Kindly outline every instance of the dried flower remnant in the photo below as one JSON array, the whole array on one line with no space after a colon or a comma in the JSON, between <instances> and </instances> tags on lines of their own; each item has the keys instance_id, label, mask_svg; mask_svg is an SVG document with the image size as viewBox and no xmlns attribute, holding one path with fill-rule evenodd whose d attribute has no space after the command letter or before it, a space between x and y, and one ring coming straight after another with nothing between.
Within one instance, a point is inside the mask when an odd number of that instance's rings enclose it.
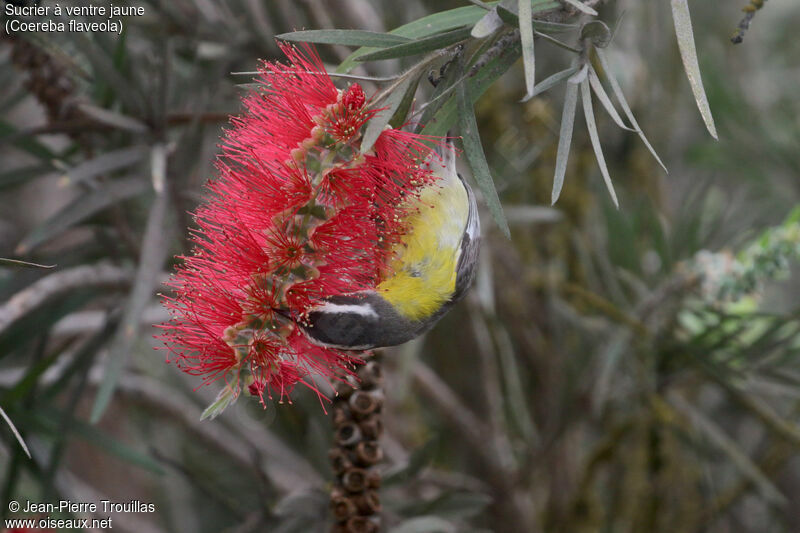
<instances>
[{"instance_id":1,"label":"dried flower remnant","mask_svg":"<svg viewBox=\"0 0 800 533\"><path fill-rule=\"evenodd\" d=\"M298 381L314 388L310 374L341 380L360 360L357 354L313 345L297 326L312 307L333 296L373 289L389 271L392 246L403 237L406 201L435 179L423 162L430 152L422 136L391 129L385 130L368 153L360 153L361 127L374 115L360 86L355 83L345 90L337 90L313 49L281 46L290 64L263 63L257 88L243 98L245 113L235 118L222 143L218 179L208 184L209 199L195 211L194 251L182 261L169 285L175 293L162 299L172 316L162 335L177 365L185 372L202 377L204 385L222 379L226 384L206 415L215 416L236 398L243 386L261 399L287 396Z\"/></svg>"}]
</instances>

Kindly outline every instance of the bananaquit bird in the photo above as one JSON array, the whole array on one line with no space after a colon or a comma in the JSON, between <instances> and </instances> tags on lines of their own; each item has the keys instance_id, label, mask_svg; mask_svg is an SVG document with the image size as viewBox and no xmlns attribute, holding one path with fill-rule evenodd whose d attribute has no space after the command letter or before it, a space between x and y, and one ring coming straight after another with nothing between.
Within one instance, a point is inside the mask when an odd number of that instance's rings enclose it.
<instances>
[{"instance_id":1,"label":"bananaquit bird","mask_svg":"<svg viewBox=\"0 0 800 533\"><path fill-rule=\"evenodd\" d=\"M334 297L310 311L303 327L307 335L317 344L344 349L357 350L396 345L410 340L428 330L445 314L450 307L464 296L475 276L479 247L480 229L475 197L469 185L456 171L454 150L448 147L440 151L444 167L433 153L427 163L438 179L422 191L409 217L409 232L394 250L393 273L373 290Z\"/></svg>"}]
</instances>

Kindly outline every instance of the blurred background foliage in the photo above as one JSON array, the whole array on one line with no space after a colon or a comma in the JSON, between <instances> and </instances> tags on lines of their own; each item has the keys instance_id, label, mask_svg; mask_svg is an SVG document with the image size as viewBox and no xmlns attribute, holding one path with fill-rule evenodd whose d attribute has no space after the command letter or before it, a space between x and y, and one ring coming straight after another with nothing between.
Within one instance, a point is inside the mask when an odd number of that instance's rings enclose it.
<instances>
[{"instance_id":1,"label":"blurred background foliage","mask_svg":"<svg viewBox=\"0 0 800 533\"><path fill-rule=\"evenodd\" d=\"M610 27L624 14L606 53L643 130L670 171L665 175L639 139L598 113L598 130L620 205L616 210L603 184L586 128L578 117L562 197L550 207L564 84L526 101L523 65L520 60L476 102L476 116L484 150L512 232L508 241L484 212L484 243L478 282L471 295L424 338L385 352L387 401L383 501L386 530L400 533L450 531L547 532L751 532L800 530L800 359L799 286L788 262L798 251L797 219L787 217L800 198L800 113L797 29L800 12L788 2L774 0L759 11L740 46L729 43L745 2L691 2L701 70L720 141L709 138L686 81L667 3L610 0L595 6ZM114 515L114 530L196 532L240 531L299 532L326 530L330 422L309 390L297 393L290 406L241 401L211 423L198 417L216 393L165 364L150 325L166 319L155 294L187 242L190 215L212 170L219 137L248 79L232 72L255 70L258 59L279 59L274 35L298 29L347 28L383 32L438 11L470 5L459 1L275 0L138 0L146 15L126 19L123 35L59 33L1 36L0 55L0 255L55 266L48 270L0 264L0 403L32 449L29 460L5 424L0 429L0 514L9 500L153 501L156 513ZM568 67L572 53L536 39L537 80ZM354 72L389 77L414 63L409 59L368 62ZM350 47L318 46L331 71L351 53ZM434 88L422 77L415 110L428 100ZM575 30L557 36L575 46Z\"/></svg>"}]
</instances>

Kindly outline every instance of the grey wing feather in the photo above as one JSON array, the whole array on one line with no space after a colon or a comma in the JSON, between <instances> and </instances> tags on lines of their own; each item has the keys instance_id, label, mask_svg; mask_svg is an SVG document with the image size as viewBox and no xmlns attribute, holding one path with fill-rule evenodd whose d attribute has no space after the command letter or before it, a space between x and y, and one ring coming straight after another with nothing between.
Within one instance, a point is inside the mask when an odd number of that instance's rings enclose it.
<instances>
[{"instance_id":1,"label":"grey wing feather","mask_svg":"<svg viewBox=\"0 0 800 533\"><path fill-rule=\"evenodd\" d=\"M461 252L458 259L456 285L455 291L450 300L452 303L462 298L473 282L476 274L480 243L480 224L475 196L471 188L459 173L458 176L465 188L468 196L469 206L468 216L463 239L461 245Z\"/></svg>"}]
</instances>

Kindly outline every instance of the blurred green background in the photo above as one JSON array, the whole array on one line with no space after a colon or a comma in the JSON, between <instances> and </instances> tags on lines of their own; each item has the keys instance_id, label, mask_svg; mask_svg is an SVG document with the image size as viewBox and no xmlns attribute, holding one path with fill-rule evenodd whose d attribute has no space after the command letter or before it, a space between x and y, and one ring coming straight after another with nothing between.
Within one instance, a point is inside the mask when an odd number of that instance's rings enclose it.
<instances>
[{"instance_id":1,"label":"blurred green background","mask_svg":"<svg viewBox=\"0 0 800 533\"><path fill-rule=\"evenodd\" d=\"M614 208L603 182L579 111L564 190L554 207L550 203L564 85L519 104L526 91L520 60L475 105L481 138L512 231L508 241L484 212L480 276L471 293L426 337L383 353L387 376L382 501L387 532L800 532L800 358L799 284L791 276L765 282L736 302L706 295L691 272L705 272L707 280L731 275L724 262L759 245L762 253L745 282L769 277L798 251L759 236L781 223L800 201L800 45L795 37L800 11L789 1L772 0L757 14L741 45L729 42L746 1L690 3L704 83L721 140L710 139L697 109L679 57L668 3L608 0L597 8L610 26L624 13L607 53L642 128L670 171L665 175L638 138L598 112L598 129L621 208ZM279 59L274 35L298 29L347 28L382 32L441 10L470 5L467 1L264 0L139 0L145 16L125 18L123 35L67 33L1 35L0 57L0 256L57 266L41 270L0 264L0 405L19 428L34 456L29 461L4 423L0 429L0 514L9 517L8 500L152 501L156 512L115 514L115 532L326 531L331 425L312 391L298 390L291 404L261 406L247 397L212 422L198 419L217 391L165 364L151 325L167 319L155 296L179 254L186 253L190 212L201 199L203 183L213 176L217 141L250 78L232 72L255 70L259 59ZM536 39L537 78L566 69L571 53ZM118 380L110 405L97 425L89 421L101 382ZM411 64L410 60L368 62L355 72L386 77ZM351 53L347 47L320 45L318 49L331 70ZM163 162L167 195L155 196L152 182ZM417 95L419 107L433 91L423 79ZM574 45L575 34L557 36Z\"/></svg>"}]
</instances>

